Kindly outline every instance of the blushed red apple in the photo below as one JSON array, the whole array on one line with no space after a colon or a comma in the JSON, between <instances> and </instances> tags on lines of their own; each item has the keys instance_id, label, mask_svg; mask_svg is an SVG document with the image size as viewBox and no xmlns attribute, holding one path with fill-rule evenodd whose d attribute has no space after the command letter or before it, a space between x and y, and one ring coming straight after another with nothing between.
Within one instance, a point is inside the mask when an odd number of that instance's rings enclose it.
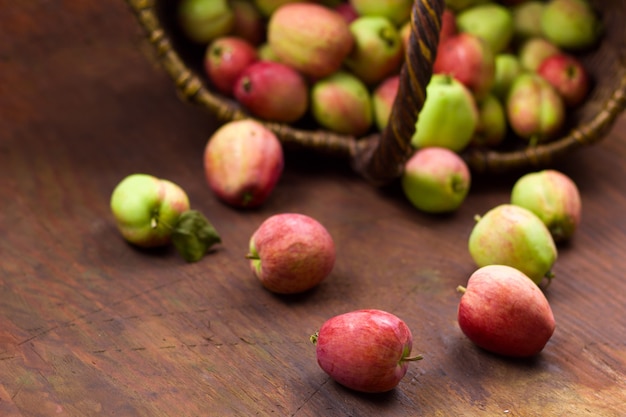
<instances>
[{"instance_id":1,"label":"blushed red apple","mask_svg":"<svg viewBox=\"0 0 626 417\"><path fill-rule=\"evenodd\" d=\"M494 82L495 76L495 56L489 45L481 38L473 34L461 32L441 43L435 60L433 66L434 73L439 74L447 74L452 76L466 86L478 100L488 94Z\"/></svg>"},{"instance_id":2,"label":"blushed red apple","mask_svg":"<svg viewBox=\"0 0 626 417\"><path fill-rule=\"evenodd\" d=\"M205 71L209 79L219 92L232 97L235 83L243 71L254 62L258 59L257 50L252 44L242 38L230 36L223 36L212 41L207 48L204 59L204 65Z\"/></svg>"},{"instance_id":3,"label":"blushed red apple","mask_svg":"<svg viewBox=\"0 0 626 417\"><path fill-rule=\"evenodd\" d=\"M537 73L549 82L557 91L561 96L566 106L574 107L582 103L586 97L590 88L590 79L587 70L579 59L572 55L564 53L558 53L544 59L537 69Z\"/></svg>"},{"instance_id":4,"label":"blushed red apple","mask_svg":"<svg viewBox=\"0 0 626 417\"><path fill-rule=\"evenodd\" d=\"M294 69L280 62L260 60L253 63L244 69L235 83L233 96L253 115L267 121L290 123L294 122L304 116L308 109L309 103L309 88L303 76Z\"/></svg>"},{"instance_id":5,"label":"blushed red apple","mask_svg":"<svg viewBox=\"0 0 626 417\"><path fill-rule=\"evenodd\" d=\"M295 213L280 213L267 218L253 234L250 239L248 257L252 272L269 291L280 294L292 294L304 292L316 286L326 279L331 272L335 263L336 253L335 245L332 237L324 226L314 218L303 214Z\"/></svg>"},{"instance_id":6,"label":"blushed red apple","mask_svg":"<svg viewBox=\"0 0 626 417\"><path fill-rule=\"evenodd\" d=\"M229 122L223 125L212 134L205 148L204 155L204 167L206 180L210 188L218 198L235 207L242 208L252 208L261 205L271 194L282 174L284 163L282 147L276 135L260 123L251 119L243 119Z\"/></svg>"},{"instance_id":7,"label":"blushed red apple","mask_svg":"<svg viewBox=\"0 0 626 417\"><path fill-rule=\"evenodd\" d=\"M457 318L459 326L464 334L476 345L490 352L509 357L528 357L536 355L542 351L554 333L555 327L555 319L549 303L542 291L531 279L517 269L502 265L489 265L476 270L470 277L466 286L458 289L463 293L458 307Z\"/></svg>"},{"instance_id":8,"label":"blushed red apple","mask_svg":"<svg viewBox=\"0 0 626 417\"><path fill-rule=\"evenodd\" d=\"M363 309L342 314L328 319L311 339L316 345L316 353L317 361L322 370L338 383L357 391L371 393L387 392L395 388L406 374L410 362L422 359L420 355L411 356L413 339L410 329L403 320L388 312L374 309Z\"/></svg>"}]
</instances>

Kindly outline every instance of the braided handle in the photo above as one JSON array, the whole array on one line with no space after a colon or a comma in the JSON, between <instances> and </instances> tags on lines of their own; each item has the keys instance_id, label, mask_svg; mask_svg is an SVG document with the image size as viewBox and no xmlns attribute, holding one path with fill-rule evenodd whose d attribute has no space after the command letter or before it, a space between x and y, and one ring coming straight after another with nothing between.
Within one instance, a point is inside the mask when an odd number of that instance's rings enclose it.
<instances>
[{"instance_id":1,"label":"braided handle","mask_svg":"<svg viewBox=\"0 0 626 417\"><path fill-rule=\"evenodd\" d=\"M359 141L352 156L353 168L371 182L377 184L387 183L401 175L405 163L413 151L411 139L415 131L415 124L426 97L426 89L432 74L432 69L436 54L442 17L445 5L444 0L416 0L413 5L411 16L411 32L403 66L400 76L399 90L394 103L388 124L382 135L376 135L365 141Z\"/></svg>"}]
</instances>

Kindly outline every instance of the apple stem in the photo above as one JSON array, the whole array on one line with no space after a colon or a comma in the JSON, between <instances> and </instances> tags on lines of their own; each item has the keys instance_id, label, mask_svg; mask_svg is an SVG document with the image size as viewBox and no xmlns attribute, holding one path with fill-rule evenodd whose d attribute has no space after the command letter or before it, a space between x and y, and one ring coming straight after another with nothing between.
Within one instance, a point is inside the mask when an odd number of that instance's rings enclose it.
<instances>
[{"instance_id":1,"label":"apple stem","mask_svg":"<svg viewBox=\"0 0 626 417\"><path fill-rule=\"evenodd\" d=\"M259 259L259 257L251 253L247 253L245 256L246 259L257 260Z\"/></svg>"},{"instance_id":2,"label":"apple stem","mask_svg":"<svg viewBox=\"0 0 626 417\"><path fill-rule=\"evenodd\" d=\"M464 294L465 294L466 290L467 290L465 286L459 285L456 289L459 293Z\"/></svg>"},{"instance_id":3,"label":"apple stem","mask_svg":"<svg viewBox=\"0 0 626 417\"><path fill-rule=\"evenodd\" d=\"M478 214L477 213L474 217L475 222L479 222L481 220L481 216Z\"/></svg>"},{"instance_id":4,"label":"apple stem","mask_svg":"<svg viewBox=\"0 0 626 417\"><path fill-rule=\"evenodd\" d=\"M418 361L423 359L423 356L419 354L418 355L407 357L402 360L403 362L414 361Z\"/></svg>"},{"instance_id":5,"label":"apple stem","mask_svg":"<svg viewBox=\"0 0 626 417\"><path fill-rule=\"evenodd\" d=\"M311 343L315 345L317 342L319 336L319 332L316 331L315 333L311 335L309 339Z\"/></svg>"}]
</instances>

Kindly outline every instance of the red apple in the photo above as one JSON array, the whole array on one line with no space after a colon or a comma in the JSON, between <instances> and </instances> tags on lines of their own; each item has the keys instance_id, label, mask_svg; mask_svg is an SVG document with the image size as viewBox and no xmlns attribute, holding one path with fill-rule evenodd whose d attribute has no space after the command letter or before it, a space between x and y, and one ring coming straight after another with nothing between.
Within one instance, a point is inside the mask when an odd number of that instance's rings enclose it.
<instances>
[{"instance_id":1,"label":"red apple","mask_svg":"<svg viewBox=\"0 0 626 417\"><path fill-rule=\"evenodd\" d=\"M434 73L441 73L451 75L466 86L478 100L490 92L495 79L495 56L488 44L483 40L477 36L467 33L459 33L441 43L433 66Z\"/></svg>"},{"instance_id":2,"label":"red apple","mask_svg":"<svg viewBox=\"0 0 626 417\"><path fill-rule=\"evenodd\" d=\"M488 351L505 356L514 357L529 357L540 353L554 333L555 321L550 305L540 288L527 276L515 268L501 265L489 265L479 269L470 276L466 288L458 288L463 294L459 303L457 316L459 326L464 334L476 345Z\"/></svg>"},{"instance_id":3,"label":"red apple","mask_svg":"<svg viewBox=\"0 0 626 417\"><path fill-rule=\"evenodd\" d=\"M204 152L204 165L206 180L211 190L223 201L235 207L244 208L250 208L259 206L269 197L280 177L284 166L284 158L281 145L276 135L260 123L250 119L227 122L211 135Z\"/></svg>"},{"instance_id":4,"label":"red apple","mask_svg":"<svg viewBox=\"0 0 626 417\"><path fill-rule=\"evenodd\" d=\"M219 92L229 96L232 96L235 83L243 71L254 62L258 59L256 48L250 43L242 38L229 36L224 36L216 39L210 43L206 50L204 61L204 65L205 71L209 79Z\"/></svg>"},{"instance_id":5,"label":"red apple","mask_svg":"<svg viewBox=\"0 0 626 417\"><path fill-rule=\"evenodd\" d=\"M375 121L377 128L382 131L386 128L398 92L400 79L398 75L392 75L381 82L374 90L372 94L372 102Z\"/></svg>"},{"instance_id":6,"label":"red apple","mask_svg":"<svg viewBox=\"0 0 626 417\"><path fill-rule=\"evenodd\" d=\"M336 12L337 12L345 19L347 23L350 23L360 16L358 13L350 3L340 3L333 7Z\"/></svg>"},{"instance_id":7,"label":"red apple","mask_svg":"<svg viewBox=\"0 0 626 417\"><path fill-rule=\"evenodd\" d=\"M245 68L235 83L233 96L254 115L268 121L290 123L299 119L306 113L309 103L309 90L303 76L294 69L284 64L273 61L258 61Z\"/></svg>"},{"instance_id":8,"label":"red apple","mask_svg":"<svg viewBox=\"0 0 626 417\"><path fill-rule=\"evenodd\" d=\"M241 37L256 46L260 45L265 39L265 21L263 16L254 4L248 0L230 0L230 4L234 15L234 24L230 35Z\"/></svg>"},{"instance_id":9,"label":"red apple","mask_svg":"<svg viewBox=\"0 0 626 417\"><path fill-rule=\"evenodd\" d=\"M292 294L304 292L316 286L328 277L333 268L336 256L334 241L324 226L316 220L306 215L295 213L283 213L268 217L253 234L250 240L248 258L250 262L251 270L265 288L272 292L282 294Z\"/></svg>"},{"instance_id":10,"label":"red apple","mask_svg":"<svg viewBox=\"0 0 626 417\"><path fill-rule=\"evenodd\" d=\"M561 96L565 104L570 107L574 107L582 103L587 95L590 87L590 82L588 72L580 60L571 55L563 53L559 53L544 59L537 69L537 73L547 80L557 91Z\"/></svg>"},{"instance_id":11,"label":"red apple","mask_svg":"<svg viewBox=\"0 0 626 417\"><path fill-rule=\"evenodd\" d=\"M386 392L396 387L408 370L409 362L422 359L419 355L411 357L412 345L412 335L406 323L393 314L381 310L368 309L354 311L336 316L326 321L311 339L316 345L316 358L321 369L337 382L353 390L370 393Z\"/></svg>"}]
</instances>

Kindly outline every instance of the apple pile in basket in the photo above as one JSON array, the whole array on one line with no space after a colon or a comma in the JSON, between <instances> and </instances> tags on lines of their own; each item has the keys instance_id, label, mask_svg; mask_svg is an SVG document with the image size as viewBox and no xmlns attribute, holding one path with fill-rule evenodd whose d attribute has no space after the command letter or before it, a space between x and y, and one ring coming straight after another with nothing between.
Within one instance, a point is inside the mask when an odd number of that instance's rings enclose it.
<instances>
[{"instance_id":1,"label":"apple pile in basket","mask_svg":"<svg viewBox=\"0 0 626 417\"><path fill-rule=\"evenodd\" d=\"M289 124L310 118L318 125L333 132L358 136L386 125L398 86L398 77L410 31L409 21L413 0L376 1L372 0L320 0L309 2L286 0L182 0L178 6L178 22L183 33L193 42L206 46L203 71L215 90L240 102L250 114L263 120ZM510 131L523 140L543 143L560 134L568 108L578 106L585 98L591 81L575 54L595 45L601 33L601 22L587 0L499 0L446 0L438 51L433 69L435 74L427 89L428 99L420 116L412 142L416 147L443 146L457 152L474 145L496 146L502 142Z\"/></svg>"}]
</instances>

